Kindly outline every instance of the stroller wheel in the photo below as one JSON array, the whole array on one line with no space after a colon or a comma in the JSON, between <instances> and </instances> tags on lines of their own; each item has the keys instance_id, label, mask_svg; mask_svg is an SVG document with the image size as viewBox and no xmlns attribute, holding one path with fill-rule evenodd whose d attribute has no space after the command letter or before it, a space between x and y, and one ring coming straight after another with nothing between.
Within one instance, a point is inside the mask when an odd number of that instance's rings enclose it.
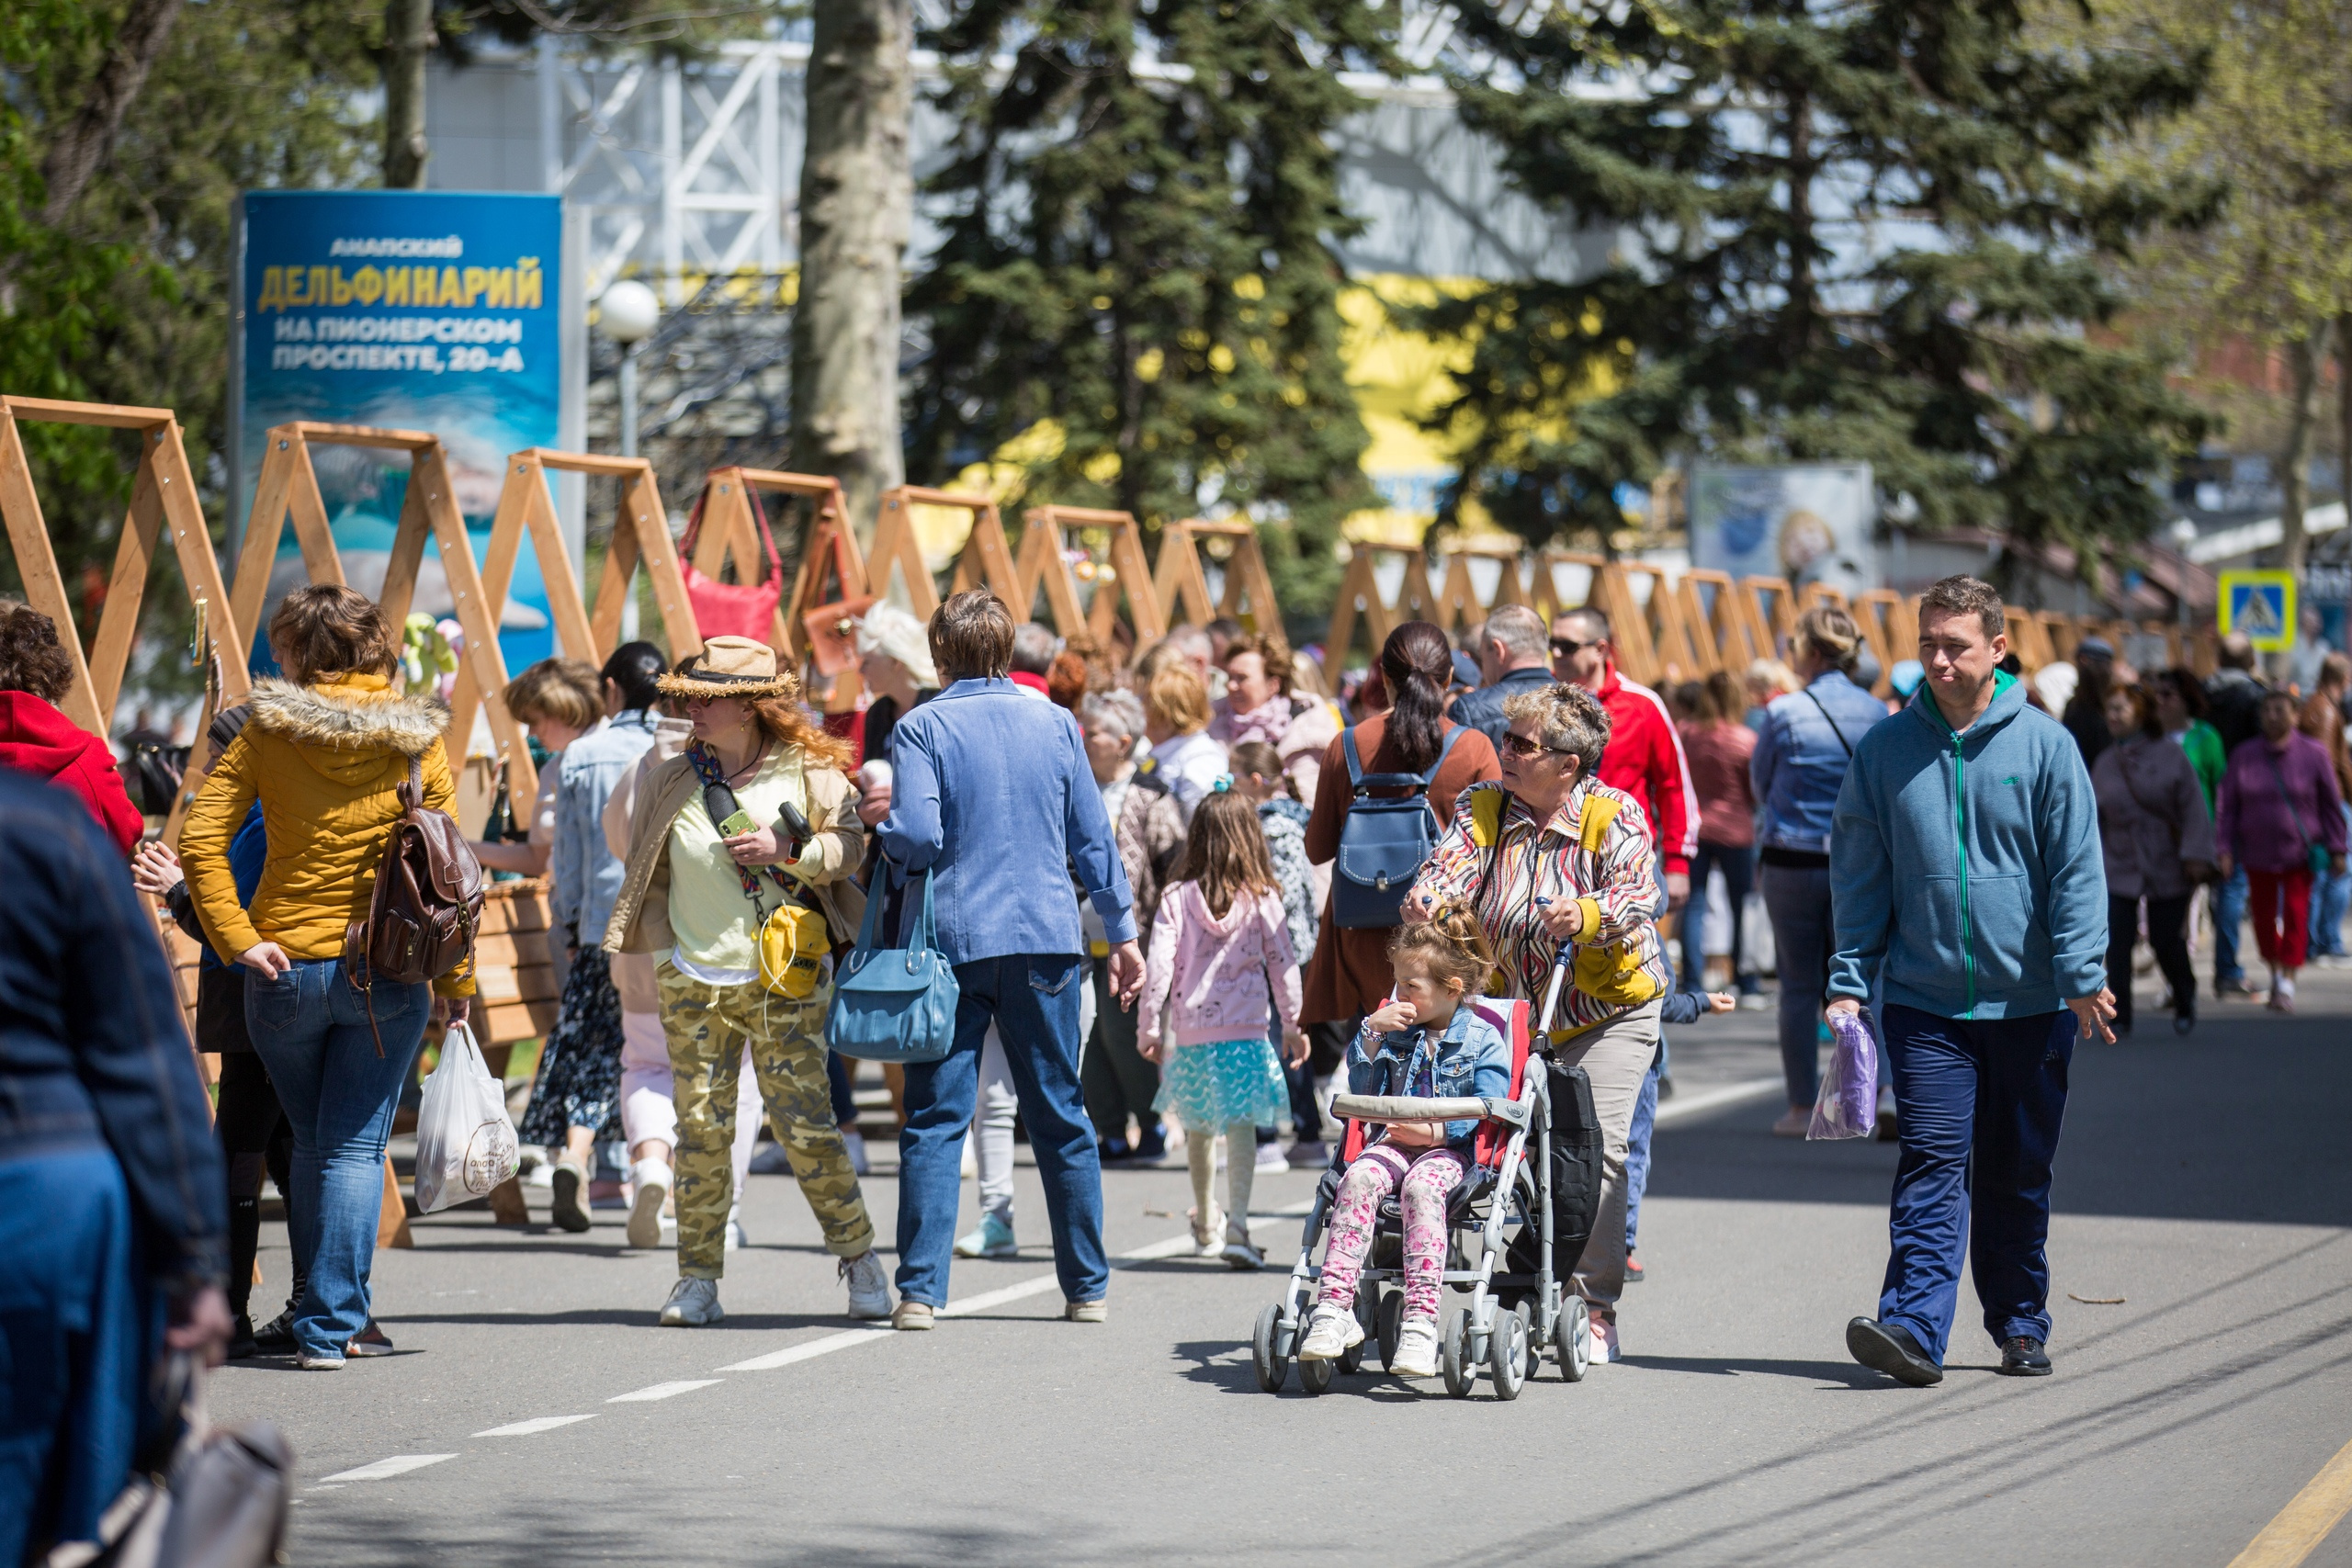
<instances>
[{"instance_id":1,"label":"stroller wheel","mask_svg":"<svg viewBox=\"0 0 2352 1568\"><path fill-rule=\"evenodd\" d=\"M1378 1338L1379 1329L1374 1291L1367 1289L1357 1292L1353 1309L1360 1327L1364 1331L1364 1339L1343 1351L1337 1360L1338 1371L1351 1374L1360 1371L1366 1355Z\"/></svg>"},{"instance_id":2,"label":"stroller wheel","mask_svg":"<svg viewBox=\"0 0 2352 1568\"><path fill-rule=\"evenodd\" d=\"M1279 1304L1269 1304L1261 1311L1255 1324L1251 1342L1253 1369L1261 1390L1271 1393L1280 1392L1290 1366L1288 1358L1279 1353L1282 1309Z\"/></svg>"},{"instance_id":3,"label":"stroller wheel","mask_svg":"<svg viewBox=\"0 0 2352 1568\"><path fill-rule=\"evenodd\" d=\"M1396 1359L1401 1325L1403 1297L1400 1290L1390 1289L1381 1292L1376 1314L1376 1337L1384 1371L1393 1372Z\"/></svg>"},{"instance_id":4,"label":"stroller wheel","mask_svg":"<svg viewBox=\"0 0 2352 1568\"><path fill-rule=\"evenodd\" d=\"M1329 1388L1339 1362L1335 1360L1313 1360L1302 1359L1296 1364L1302 1392L1310 1396L1319 1395Z\"/></svg>"},{"instance_id":5,"label":"stroller wheel","mask_svg":"<svg viewBox=\"0 0 2352 1568\"><path fill-rule=\"evenodd\" d=\"M1489 1352L1487 1364L1498 1400L1514 1400L1526 1382L1529 1370L1529 1312L1523 1303L1508 1312L1498 1313L1489 1340Z\"/></svg>"},{"instance_id":6,"label":"stroller wheel","mask_svg":"<svg viewBox=\"0 0 2352 1568\"><path fill-rule=\"evenodd\" d=\"M1591 1340L1588 1307L1581 1298L1571 1294L1562 1305L1556 1334L1556 1351L1562 1377L1568 1382L1582 1382L1589 1367Z\"/></svg>"},{"instance_id":7,"label":"stroller wheel","mask_svg":"<svg viewBox=\"0 0 2352 1568\"><path fill-rule=\"evenodd\" d=\"M1476 1365L1471 1354L1472 1328L1468 1308L1456 1306L1447 1314L1441 1337L1440 1364L1443 1381L1449 1393L1457 1398L1466 1397L1473 1389L1476 1374Z\"/></svg>"}]
</instances>

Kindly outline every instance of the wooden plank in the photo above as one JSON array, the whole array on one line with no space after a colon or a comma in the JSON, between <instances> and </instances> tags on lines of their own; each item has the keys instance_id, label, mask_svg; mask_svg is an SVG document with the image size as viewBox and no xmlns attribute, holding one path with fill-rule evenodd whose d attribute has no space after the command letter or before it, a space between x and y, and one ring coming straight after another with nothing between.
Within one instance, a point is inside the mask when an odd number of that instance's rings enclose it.
<instances>
[{"instance_id":1,"label":"wooden plank","mask_svg":"<svg viewBox=\"0 0 2352 1568\"><path fill-rule=\"evenodd\" d=\"M699 651L703 642L684 583L665 507L660 497L656 477L649 462L625 487L620 513L634 525L634 546L652 587L658 610L663 619L664 636L673 660ZM617 612L613 628L606 636L617 637Z\"/></svg>"},{"instance_id":2,"label":"wooden plank","mask_svg":"<svg viewBox=\"0 0 2352 1568\"><path fill-rule=\"evenodd\" d=\"M482 1010L481 1020L485 1040L504 1043L530 1038L543 1038L556 1024L558 1010L553 1003L530 1003L515 1002L488 1008Z\"/></svg>"},{"instance_id":3,"label":"wooden plank","mask_svg":"<svg viewBox=\"0 0 2352 1568\"><path fill-rule=\"evenodd\" d=\"M416 452L438 445L439 437L430 433L392 428L298 420L283 426L305 439L333 445Z\"/></svg>"},{"instance_id":4,"label":"wooden plank","mask_svg":"<svg viewBox=\"0 0 2352 1568\"><path fill-rule=\"evenodd\" d=\"M233 623L252 635L261 633L260 617L266 603L269 579L286 520L288 493L296 465L308 465L308 452L287 427L281 425L267 432L265 458L249 513L231 592Z\"/></svg>"},{"instance_id":5,"label":"wooden plank","mask_svg":"<svg viewBox=\"0 0 2352 1568\"><path fill-rule=\"evenodd\" d=\"M446 456L437 443L413 453L410 488L424 491L424 503L453 596L453 615L465 633L464 667L470 670L488 712L500 759L507 764L510 798L527 805L536 798L537 780L525 731L504 705L503 692L509 679L497 638L496 614L485 591L448 476ZM452 729L448 750L462 757L471 731Z\"/></svg>"},{"instance_id":6,"label":"wooden plank","mask_svg":"<svg viewBox=\"0 0 2352 1568\"><path fill-rule=\"evenodd\" d=\"M228 650L220 654L219 676L224 704L232 705L243 700L249 692L247 623L237 617L196 491L180 429L175 421L151 434L149 459L157 476L164 513L185 582L218 650Z\"/></svg>"},{"instance_id":7,"label":"wooden plank","mask_svg":"<svg viewBox=\"0 0 2352 1568\"><path fill-rule=\"evenodd\" d=\"M55 560L17 423L13 399L0 408L0 520L6 527L29 605L53 621L73 668L72 681L61 707L74 723L93 734L105 737L107 728L75 627L70 599Z\"/></svg>"},{"instance_id":8,"label":"wooden plank","mask_svg":"<svg viewBox=\"0 0 2352 1568\"><path fill-rule=\"evenodd\" d=\"M1325 645L1325 677L1336 691L1339 673L1346 666L1358 624L1361 620L1374 660L1393 627L1388 609L1379 595L1372 546L1357 544L1338 592ZM1168 559L1169 543L1162 543L1163 567Z\"/></svg>"},{"instance_id":9,"label":"wooden plank","mask_svg":"<svg viewBox=\"0 0 2352 1568\"><path fill-rule=\"evenodd\" d=\"M866 553L869 592L887 600L890 595L892 568L896 567L905 586L907 602L913 614L925 621L938 609L940 601L935 583L925 562L912 528L909 487L897 487L884 491L877 503L877 518L871 547Z\"/></svg>"},{"instance_id":10,"label":"wooden plank","mask_svg":"<svg viewBox=\"0 0 2352 1568\"><path fill-rule=\"evenodd\" d=\"M581 588L543 471L535 467L527 489L531 502L525 518L547 595L559 642L567 656L601 668L613 648L594 636L582 596Z\"/></svg>"},{"instance_id":11,"label":"wooden plank","mask_svg":"<svg viewBox=\"0 0 2352 1568\"><path fill-rule=\"evenodd\" d=\"M1014 571L1020 619L1033 618L1035 592L1042 585L1057 632L1064 637L1083 634L1089 626L1078 598L1076 584L1066 554L1066 544L1060 528L1046 523L1025 525Z\"/></svg>"},{"instance_id":12,"label":"wooden plank","mask_svg":"<svg viewBox=\"0 0 2352 1568\"><path fill-rule=\"evenodd\" d=\"M10 395L0 400L10 412L39 422L143 430L175 420L171 409L103 404Z\"/></svg>"},{"instance_id":13,"label":"wooden plank","mask_svg":"<svg viewBox=\"0 0 2352 1568\"><path fill-rule=\"evenodd\" d=\"M110 724L137 633L137 623L147 578L152 569L162 515L159 488L142 444L141 458L136 472L132 497L121 528L117 553L88 659L96 712Z\"/></svg>"},{"instance_id":14,"label":"wooden plank","mask_svg":"<svg viewBox=\"0 0 2352 1568\"><path fill-rule=\"evenodd\" d=\"M311 583L327 583L347 585L306 443L300 449L302 457L288 475L288 509Z\"/></svg>"}]
</instances>

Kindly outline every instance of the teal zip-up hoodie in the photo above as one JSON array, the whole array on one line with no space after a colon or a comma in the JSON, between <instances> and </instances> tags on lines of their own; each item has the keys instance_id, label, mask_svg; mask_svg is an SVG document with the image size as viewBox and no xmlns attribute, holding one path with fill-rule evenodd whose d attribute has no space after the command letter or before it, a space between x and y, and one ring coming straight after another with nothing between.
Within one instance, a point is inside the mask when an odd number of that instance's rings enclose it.
<instances>
[{"instance_id":1,"label":"teal zip-up hoodie","mask_svg":"<svg viewBox=\"0 0 2352 1568\"><path fill-rule=\"evenodd\" d=\"M1923 683L1901 715L1869 730L1859 742L1836 807L1830 849L1836 951L1830 964L1829 995L1866 999L1883 975L1884 999L1950 1018L2000 1019L2055 1012L2068 1000L2098 994L2106 984L2107 893L2093 785L2073 739L2058 722L2028 705L2022 685L2000 673L1990 706L1963 735L1955 735Z\"/></svg>"}]
</instances>

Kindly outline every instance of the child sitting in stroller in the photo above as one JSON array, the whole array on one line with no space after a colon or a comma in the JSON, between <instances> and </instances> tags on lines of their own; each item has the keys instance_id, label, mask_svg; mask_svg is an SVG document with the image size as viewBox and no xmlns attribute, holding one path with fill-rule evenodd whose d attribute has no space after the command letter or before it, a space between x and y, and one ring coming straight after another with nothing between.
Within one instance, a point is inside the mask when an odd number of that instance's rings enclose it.
<instances>
[{"instance_id":1,"label":"child sitting in stroller","mask_svg":"<svg viewBox=\"0 0 2352 1568\"><path fill-rule=\"evenodd\" d=\"M1335 1359L1365 1337L1352 1304L1382 1201L1396 1192L1402 1218L1405 1289L1395 1373L1429 1378L1438 1373L1440 1294L1448 1246L1447 1200L1471 1168L1476 1121L1388 1123L1349 1168L1331 1207L1319 1298L1297 1356L1303 1360ZM1495 963L1475 917L1467 908L1455 908L1397 929L1389 945L1395 985L1390 1001L1366 1018L1347 1055L1350 1089L1352 1093L1424 1098L1506 1097L1510 1093L1511 1051L1502 1033L1467 1000L1484 987Z\"/></svg>"}]
</instances>

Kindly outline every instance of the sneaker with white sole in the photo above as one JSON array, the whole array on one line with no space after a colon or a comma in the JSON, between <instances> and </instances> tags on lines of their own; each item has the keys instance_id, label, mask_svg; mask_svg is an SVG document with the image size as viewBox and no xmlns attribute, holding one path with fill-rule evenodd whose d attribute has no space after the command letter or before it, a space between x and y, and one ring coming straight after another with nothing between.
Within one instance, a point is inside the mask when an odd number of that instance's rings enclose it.
<instances>
[{"instance_id":1,"label":"sneaker with white sole","mask_svg":"<svg viewBox=\"0 0 2352 1568\"><path fill-rule=\"evenodd\" d=\"M980 1224L956 1241L953 1250L956 1256L968 1258L1001 1259L1017 1258L1019 1247L1012 1224L995 1213L983 1214Z\"/></svg>"},{"instance_id":2,"label":"sneaker with white sole","mask_svg":"<svg viewBox=\"0 0 2352 1568\"><path fill-rule=\"evenodd\" d=\"M556 1225L568 1232L584 1232L592 1227L587 1205L589 1173L583 1165L567 1158L557 1162L553 1177L552 1219Z\"/></svg>"},{"instance_id":3,"label":"sneaker with white sole","mask_svg":"<svg viewBox=\"0 0 2352 1568\"><path fill-rule=\"evenodd\" d=\"M1270 1141L1257 1145L1255 1155L1255 1169L1259 1171L1285 1171L1290 1168L1288 1157L1279 1143Z\"/></svg>"},{"instance_id":4,"label":"sneaker with white sole","mask_svg":"<svg viewBox=\"0 0 2352 1568\"><path fill-rule=\"evenodd\" d=\"M660 1314L659 1324L665 1326L697 1326L716 1324L723 1320L724 1313L718 1298L718 1281L690 1277L678 1280Z\"/></svg>"},{"instance_id":5,"label":"sneaker with white sole","mask_svg":"<svg viewBox=\"0 0 2352 1568\"><path fill-rule=\"evenodd\" d=\"M893 1310L888 1276L876 1252L870 1248L856 1258L840 1260L837 1269L838 1275L848 1282L848 1315L858 1320L878 1320L890 1317Z\"/></svg>"},{"instance_id":6,"label":"sneaker with white sole","mask_svg":"<svg viewBox=\"0 0 2352 1568\"><path fill-rule=\"evenodd\" d=\"M1388 1370L1397 1377L1424 1378L1437 1376L1439 1345L1437 1322L1433 1319L1414 1317L1405 1319L1399 1326L1396 1354Z\"/></svg>"},{"instance_id":7,"label":"sneaker with white sole","mask_svg":"<svg viewBox=\"0 0 2352 1568\"><path fill-rule=\"evenodd\" d=\"M863 1178L871 1174L870 1156L865 1141L861 1132L853 1128L842 1130L842 1138L854 1174Z\"/></svg>"},{"instance_id":8,"label":"sneaker with white sole","mask_svg":"<svg viewBox=\"0 0 2352 1568\"><path fill-rule=\"evenodd\" d=\"M1354 1313L1335 1303L1319 1303L1315 1309L1296 1354L1301 1361L1336 1359L1348 1349L1363 1342L1365 1334Z\"/></svg>"},{"instance_id":9,"label":"sneaker with white sole","mask_svg":"<svg viewBox=\"0 0 2352 1568\"><path fill-rule=\"evenodd\" d=\"M626 1232L628 1246L645 1250L659 1247L662 1241L662 1209L667 1201L673 1180L673 1169L666 1162L650 1156L637 1161L632 1168L633 1198Z\"/></svg>"},{"instance_id":10,"label":"sneaker with white sole","mask_svg":"<svg viewBox=\"0 0 2352 1568\"><path fill-rule=\"evenodd\" d=\"M899 1331L927 1331L934 1327L935 1309L931 1303L902 1297L890 1316L893 1328Z\"/></svg>"},{"instance_id":11,"label":"sneaker with white sole","mask_svg":"<svg viewBox=\"0 0 2352 1568\"><path fill-rule=\"evenodd\" d=\"M1104 1324L1107 1320L1107 1301L1098 1299L1091 1302L1065 1301L1065 1320L1076 1324Z\"/></svg>"},{"instance_id":12,"label":"sneaker with white sole","mask_svg":"<svg viewBox=\"0 0 2352 1568\"><path fill-rule=\"evenodd\" d=\"M1227 1265L1238 1270L1253 1270L1262 1268L1265 1262L1264 1252L1245 1236L1228 1235L1220 1255Z\"/></svg>"},{"instance_id":13,"label":"sneaker with white sole","mask_svg":"<svg viewBox=\"0 0 2352 1568\"><path fill-rule=\"evenodd\" d=\"M1617 1325L1612 1320L1589 1318L1589 1364L1600 1364L1623 1360L1623 1353Z\"/></svg>"}]
</instances>

